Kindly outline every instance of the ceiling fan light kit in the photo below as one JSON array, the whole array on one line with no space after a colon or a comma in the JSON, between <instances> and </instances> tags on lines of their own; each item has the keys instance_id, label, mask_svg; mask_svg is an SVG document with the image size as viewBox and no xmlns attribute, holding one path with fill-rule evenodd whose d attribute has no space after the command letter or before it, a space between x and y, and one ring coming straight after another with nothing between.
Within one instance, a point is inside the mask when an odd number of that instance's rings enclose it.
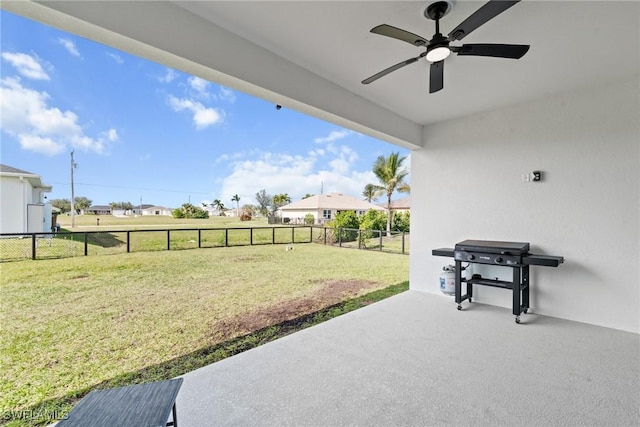
<instances>
[{"instance_id":1,"label":"ceiling fan light kit","mask_svg":"<svg viewBox=\"0 0 640 427\"><path fill-rule=\"evenodd\" d=\"M422 14L427 18L435 21L435 33L430 40L402 29L385 24L374 27L371 32L404 41L418 47L426 47L426 50L416 57L408 59L390 67L362 81L362 84L368 84L390 73L415 62L424 57L430 62L430 82L429 93L435 93L443 88L444 61L453 52L460 56L479 56L516 59L520 58L529 50L529 45L497 44L464 44L460 46L450 46L451 42L461 40L475 30L520 1L492 0L485 4L444 37L440 32L440 19L446 15L455 5L455 0L443 0L427 3L422 10Z\"/></svg>"}]
</instances>

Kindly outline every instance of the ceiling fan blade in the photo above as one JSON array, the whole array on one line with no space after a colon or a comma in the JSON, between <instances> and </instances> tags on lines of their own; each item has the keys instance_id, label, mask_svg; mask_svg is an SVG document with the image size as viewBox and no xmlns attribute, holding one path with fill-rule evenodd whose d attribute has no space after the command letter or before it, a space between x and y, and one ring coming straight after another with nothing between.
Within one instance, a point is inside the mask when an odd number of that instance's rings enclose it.
<instances>
[{"instance_id":1,"label":"ceiling fan blade","mask_svg":"<svg viewBox=\"0 0 640 427\"><path fill-rule=\"evenodd\" d=\"M430 68L430 82L429 93L433 93L438 91L443 88L444 66L444 61L440 61L431 63Z\"/></svg>"},{"instance_id":2,"label":"ceiling fan blade","mask_svg":"<svg viewBox=\"0 0 640 427\"><path fill-rule=\"evenodd\" d=\"M504 58L519 59L526 54L529 49L529 45L497 44L466 44L452 50L457 51L457 55L480 56L495 57Z\"/></svg>"},{"instance_id":3,"label":"ceiling fan blade","mask_svg":"<svg viewBox=\"0 0 640 427\"><path fill-rule=\"evenodd\" d=\"M426 51L417 57L408 59L392 66L382 71L377 73L361 82L363 84L368 84L384 76L405 66L416 62L422 57L426 56Z\"/></svg>"},{"instance_id":4,"label":"ceiling fan blade","mask_svg":"<svg viewBox=\"0 0 640 427\"><path fill-rule=\"evenodd\" d=\"M466 36L479 27L506 10L520 1L520 0L507 1L499 0L491 0L475 12L448 34L448 38L450 41L461 40Z\"/></svg>"},{"instance_id":5,"label":"ceiling fan blade","mask_svg":"<svg viewBox=\"0 0 640 427\"><path fill-rule=\"evenodd\" d=\"M404 30L386 24L382 24L371 29L370 32L386 36L400 40L408 43L414 46L423 46L428 44L428 40L427 40L420 36Z\"/></svg>"}]
</instances>

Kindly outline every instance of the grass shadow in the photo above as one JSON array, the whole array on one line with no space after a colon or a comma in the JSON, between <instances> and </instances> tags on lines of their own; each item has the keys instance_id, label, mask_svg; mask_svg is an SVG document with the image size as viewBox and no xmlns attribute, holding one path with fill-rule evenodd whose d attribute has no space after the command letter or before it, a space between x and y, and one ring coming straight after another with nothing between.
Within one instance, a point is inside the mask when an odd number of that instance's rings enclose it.
<instances>
[{"instance_id":1,"label":"grass shadow","mask_svg":"<svg viewBox=\"0 0 640 427\"><path fill-rule=\"evenodd\" d=\"M121 239L110 232L105 231L103 232L87 232L87 244L106 248L117 247L126 244L126 240ZM57 234L55 238L60 238L69 239L76 242L84 243L84 232L73 232L70 230L62 228L60 231L61 234Z\"/></svg>"},{"instance_id":2,"label":"grass shadow","mask_svg":"<svg viewBox=\"0 0 640 427\"><path fill-rule=\"evenodd\" d=\"M62 397L44 401L31 407L14 412L25 418L25 414L30 414L32 419L10 419L11 412L4 413L4 420L0 420L0 424L12 427L25 426L45 426L56 420L50 414L63 416L68 413L78 401L92 390L103 389L164 380L173 378L291 334L400 293L409 290L409 281L400 283L331 305L311 313L289 320L274 324L241 336L210 346L202 348L193 352L140 370L129 372L83 389L73 391Z\"/></svg>"}]
</instances>

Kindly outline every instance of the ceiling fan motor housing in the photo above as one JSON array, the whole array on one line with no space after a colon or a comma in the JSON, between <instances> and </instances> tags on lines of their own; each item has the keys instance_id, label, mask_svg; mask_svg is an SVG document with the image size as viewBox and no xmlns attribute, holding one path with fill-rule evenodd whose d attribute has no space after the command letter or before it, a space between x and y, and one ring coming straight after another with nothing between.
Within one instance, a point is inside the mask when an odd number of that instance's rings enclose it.
<instances>
[{"instance_id":1,"label":"ceiling fan motor housing","mask_svg":"<svg viewBox=\"0 0 640 427\"><path fill-rule=\"evenodd\" d=\"M452 9L455 4L455 0L440 0L428 2L422 9L422 15L428 19L435 20L441 19L443 17Z\"/></svg>"}]
</instances>

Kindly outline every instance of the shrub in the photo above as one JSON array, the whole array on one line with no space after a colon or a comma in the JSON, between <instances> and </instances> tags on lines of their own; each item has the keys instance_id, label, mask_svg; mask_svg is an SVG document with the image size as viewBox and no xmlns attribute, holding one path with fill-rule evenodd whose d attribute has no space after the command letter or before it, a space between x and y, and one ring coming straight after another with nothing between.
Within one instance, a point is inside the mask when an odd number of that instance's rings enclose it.
<instances>
[{"instance_id":1,"label":"shrub","mask_svg":"<svg viewBox=\"0 0 640 427\"><path fill-rule=\"evenodd\" d=\"M315 223L315 219L314 215L309 213L305 215L304 220L305 225L312 225Z\"/></svg>"},{"instance_id":2,"label":"shrub","mask_svg":"<svg viewBox=\"0 0 640 427\"><path fill-rule=\"evenodd\" d=\"M410 212L406 212L396 213L393 218L392 229L396 231L406 232L410 232Z\"/></svg>"},{"instance_id":3,"label":"shrub","mask_svg":"<svg viewBox=\"0 0 640 427\"><path fill-rule=\"evenodd\" d=\"M362 230L386 230L386 225L387 217L384 211L377 211L371 208L367 213L360 217L359 222L359 228Z\"/></svg>"},{"instance_id":4,"label":"shrub","mask_svg":"<svg viewBox=\"0 0 640 427\"><path fill-rule=\"evenodd\" d=\"M252 216L251 213L247 212L248 211L243 211L240 215L239 217L241 221L250 221L252 220Z\"/></svg>"},{"instance_id":5,"label":"shrub","mask_svg":"<svg viewBox=\"0 0 640 427\"><path fill-rule=\"evenodd\" d=\"M329 222L327 226L338 229L334 235L334 241L340 239L343 241L353 241L357 239L358 234L357 230L359 227L359 220L354 211L344 211L337 214L334 220Z\"/></svg>"}]
</instances>

